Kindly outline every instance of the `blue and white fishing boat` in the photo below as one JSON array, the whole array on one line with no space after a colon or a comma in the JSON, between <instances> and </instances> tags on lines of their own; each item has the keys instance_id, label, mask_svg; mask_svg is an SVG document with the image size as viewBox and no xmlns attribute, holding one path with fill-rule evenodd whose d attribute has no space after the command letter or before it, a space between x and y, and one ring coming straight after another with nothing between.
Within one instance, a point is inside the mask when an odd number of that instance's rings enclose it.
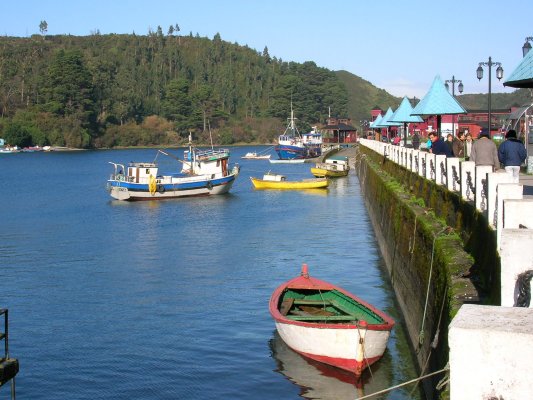
<instances>
[{"instance_id":1,"label":"blue and white fishing boat","mask_svg":"<svg viewBox=\"0 0 533 400\"><path fill-rule=\"evenodd\" d=\"M192 146L192 140L189 136L189 149L184 151L183 160L159 149L157 155L162 154L178 160L182 165L181 173L160 174L158 164L154 162L130 162L126 169L124 164L109 162L114 166L114 170L107 182L107 187L110 194L114 199L131 201L144 200L158 200L183 197L218 195L228 193L239 173L239 164L229 165L230 150L226 149L213 149L201 150Z\"/></svg>"},{"instance_id":2,"label":"blue and white fishing boat","mask_svg":"<svg viewBox=\"0 0 533 400\"><path fill-rule=\"evenodd\" d=\"M304 159L317 157L321 155L322 138L321 134L314 130L312 132L302 135L301 136L296 126L293 108L291 102L291 116L285 132L278 137L278 143L275 147L275 150L280 160Z\"/></svg>"}]
</instances>

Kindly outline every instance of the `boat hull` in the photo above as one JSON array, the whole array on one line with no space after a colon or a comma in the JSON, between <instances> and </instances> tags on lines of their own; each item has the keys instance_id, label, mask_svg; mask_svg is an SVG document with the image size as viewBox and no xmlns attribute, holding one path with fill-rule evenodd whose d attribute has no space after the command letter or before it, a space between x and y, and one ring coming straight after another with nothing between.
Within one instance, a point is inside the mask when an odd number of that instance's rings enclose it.
<instances>
[{"instance_id":1,"label":"boat hull","mask_svg":"<svg viewBox=\"0 0 533 400\"><path fill-rule=\"evenodd\" d=\"M364 328L359 329L356 325L347 326L343 329L335 328L327 328L316 326L300 326L276 321L275 326L280 336L289 347L306 357L353 373L360 376L363 370L380 359L385 352L390 335L390 331L384 331L366 330L364 337L365 344L364 349L365 356L363 360L357 360L357 345L361 338L361 332Z\"/></svg>"},{"instance_id":2,"label":"boat hull","mask_svg":"<svg viewBox=\"0 0 533 400\"><path fill-rule=\"evenodd\" d=\"M342 177L347 176L349 171L347 170L343 171L331 170L329 169L312 167L311 169L311 173L316 177Z\"/></svg>"},{"instance_id":3,"label":"boat hull","mask_svg":"<svg viewBox=\"0 0 533 400\"><path fill-rule=\"evenodd\" d=\"M269 310L274 320L279 335L288 346L305 357L346 370L358 376L370 365L379 360L385 352L394 322L389 316L343 289L327 282L310 277L304 263L302 275L281 285L275 290L270 299Z\"/></svg>"},{"instance_id":4,"label":"boat hull","mask_svg":"<svg viewBox=\"0 0 533 400\"><path fill-rule=\"evenodd\" d=\"M235 180L236 175L231 175L226 177L212 180L190 180L182 182L172 182L166 183L162 181L156 185L155 191L150 189L150 184L132 183L123 181L111 180L108 181L108 190L112 198L119 200L131 201L154 200L170 199L174 198L200 196L221 195L229 192Z\"/></svg>"},{"instance_id":5,"label":"boat hull","mask_svg":"<svg viewBox=\"0 0 533 400\"><path fill-rule=\"evenodd\" d=\"M310 179L299 181L269 181L255 178L251 176L252 185L257 189L285 189L289 190L312 189L326 188L330 184L326 178L320 179Z\"/></svg>"},{"instance_id":6,"label":"boat hull","mask_svg":"<svg viewBox=\"0 0 533 400\"><path fill-rule=\"evenodd\" d=\"M303 159L308 158L307 150L305 147L286 145L277 145L274 149L278 155L279 159L284 160Z\"/></svg>"}]
</instances>

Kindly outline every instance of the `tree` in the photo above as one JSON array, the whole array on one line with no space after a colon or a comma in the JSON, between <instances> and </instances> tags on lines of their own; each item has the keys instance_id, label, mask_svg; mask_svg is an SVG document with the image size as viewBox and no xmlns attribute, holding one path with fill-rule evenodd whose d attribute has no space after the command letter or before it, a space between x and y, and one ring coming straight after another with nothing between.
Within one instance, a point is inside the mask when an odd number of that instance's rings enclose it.
<instances>
[{"instance_id":1,"label":"tree","mask_svg":"<svg viewBox=\"0 0 533 400\"><path fill-rule=\"evenodd\" d=\"M76 50L60 50L56 55L51 64L48 70L43 91L45 99L45 108L50 111L65 116L75 116L80 119L81 123L86 126L94 116L94 109L92 75L85 65L81 52Z\"/></svg>"},{"instance_id":2,"label":"tree","mask_svg":"<svg viewBox=\"0 0 533 400\"><path fill-rule=\"evenodd\" d=\"M39 25L39 29L44 40L45 37L48 29L48 25L46 21L44 20L42 20Z\"/></svg>"},{"instance_id":3,"label":"tree","mask_svg":"<svg viewBox=\"0 0 533 400\"><path fill-rule=\"evenodd\" d=\"M172 80L166 85L161 105L163 116L175 122L176 124L176 128L180 131L186 131L189 127L189 120L192 110L191 103L191 99L189 95L189 82L184 78Z\"/></svg>"}]
</instances>

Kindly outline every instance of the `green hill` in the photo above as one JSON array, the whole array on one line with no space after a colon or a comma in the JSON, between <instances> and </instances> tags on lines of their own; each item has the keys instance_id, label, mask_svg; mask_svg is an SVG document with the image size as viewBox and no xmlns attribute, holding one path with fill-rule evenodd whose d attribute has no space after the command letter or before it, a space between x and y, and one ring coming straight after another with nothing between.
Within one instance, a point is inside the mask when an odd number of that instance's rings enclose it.
<instances>
[{"instance_id":1,"label":"green hill","mask_svg":"<svg viewBox=\"0 0 533 400\"><path fill-rule=\"evenodd\" d=\"M401 98L393 96L384 90L376 87L369 82L347 71L336 71L335 74L342 81L348 92L348 116L353 120L354 124L358 126L360 120L368 120L370 117L370 110L377 106L385 111L390 107L394 110L401 103Z\"/></svg>"}]
</instances>

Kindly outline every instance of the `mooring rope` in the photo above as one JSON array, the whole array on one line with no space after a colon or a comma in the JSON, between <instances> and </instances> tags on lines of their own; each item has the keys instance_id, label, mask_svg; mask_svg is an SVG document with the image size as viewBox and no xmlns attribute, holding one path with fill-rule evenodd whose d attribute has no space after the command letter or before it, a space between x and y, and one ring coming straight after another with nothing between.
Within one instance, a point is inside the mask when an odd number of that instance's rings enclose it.
<instances>
[{"instance_id":1,"label":"mooring rope","mask_svg":"<svg viewBox=\"0 0 533 400\"><path fill-rule=\"evenodd\" d=\"M445 227L435 235L433 242L431 257L430 270L427 287L425 303L423 316L422 323L419 335L419 344L421 345L424 340L424 329L428 303L432 276L433 265L436 239L438 238L440 234L446 231L449 227Z\"/></svg>"},{"instance_id":2,"label":"mooring rope","mask_svg":"<svg viewBox=\"0 0 533 400\"><path fill-rule=\"evenodd\" d=\"M387 393L391 391L402 387L419 381L428 377L436 375L440 373L445 372L449 370L449 365L446 365L444 369L439 370L411 380L379 391L371 394L360 397L357 399L360 400L366 399L382 394Z\"/></svg>"}]
</instances>

